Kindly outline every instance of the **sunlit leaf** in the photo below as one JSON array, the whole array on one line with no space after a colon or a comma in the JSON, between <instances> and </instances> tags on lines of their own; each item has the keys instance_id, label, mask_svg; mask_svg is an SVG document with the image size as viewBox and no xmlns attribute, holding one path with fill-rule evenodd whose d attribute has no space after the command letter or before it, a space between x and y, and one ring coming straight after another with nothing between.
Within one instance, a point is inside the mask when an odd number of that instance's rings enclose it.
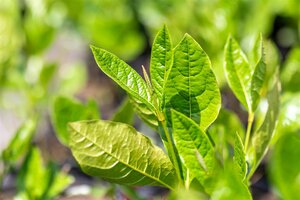
<instances>
[{"instance_id":1,"label":"sunlit leaf","mask_svg":"<svg viewBox=\"0 0 300 200\"><path fill-rule=\"evenodd\" d=\"M180 157L183 163L187 168L190 172L191 176L187 178L193 179L194 177L197 178L204 188L208 186L205 183L207 179L214 175L214 170L216 162L215 158L214 149L209 139L206 134L201 130L197 124L183 114L180 113L172 109L172 117L173 133L174 141Z\"/></svg>"},{"instance_id":2,"label":"sunlit leaf","mask_svg":"<svg viewBox=\"0 0 300 200\"><path fill-rule=\"evenodd\" d=\"M83 171L88 174L93 176L97 176L109 181L121 184L130 185L159 185L173 189L177 183L174 167L169 159L161 149L153 145L149 139L130 126L125 124L107 121L94 121L84 121L71 123L69 126L71 135L71 149L74 156L79 163Z\"/></svg>"},{"instance_id":3,"label":"sunlit leaf","mask_svg":"<svg viewBox=\"0 0 300 200\"><path fill-rule=\"evenodd\" d=\"M247 161L249 162L250 168L250 172L247 177L249 177L253 174L255 170L265 154L268 148L270 142L275 131L275 128L279 112L279 102L280 88L280 84L277 78L277 80L274 84L273 89L269 92L268 97L268 109L264 120L261 126L254 133L251 139L251 145L247 152Z\"/></svg>"},{"instance_id":4,"label":"sunlit leaf","mask_svg":"<svg viewBox=\"0 0 300 200\"><path fill-rule=\"evenodd\" d=\"M46 170L43 166L43 162L41 153L38 148L34 147L30 149L30 151L26 158L21 170L18 175L17 184L18 192L20 193L24 192L29 198L30 199L37 199L41 198L47 185L48 180L44 179L46 174ZM43 180L45 181L41 181L37 182L37 180Z\"/></svg>"},{"instance_id":5,"label":"sunlit leaf","mask_svg":"<svg viewBox=\"0 0 300 200\"><path fill-rule=\"evenodd\" d=\"M230 36L227 41L225 48L225 74L229 85L235 95L245 108L249 111L251 110L251 98L250 94L251 76L251 69L246 57L242 50L240 48L237 42Z\"/></svg>"},{"instance_id":6,"label":"sunlit leaf","mask_svg":"<svg viewBox=\"0 0 300 200\"><path fill-rule=\"evenodd\" d=\"M155 109L152 103L152 99L151 92L145 82L138 73L123 61L116 56L102 49L92 46L91 47L95 59L98 65L102 71L112 79L129 94L130 99L132 99L133 105L140 117L144 120L149 124L155 124L152 122L155 115ZM143 115L146 110L147 115ZM148 122L148 114L150 119Z\"/></svg>"},{"instance_id":7,"label":"sunlit leaf","mask_svg":"<svg viewBox=\"0 0 300 200\"><path fill-rule=\"evenodd\" d=\"M172 47L169 34L167 29L165 25L158 33L153 43L152 48L150 66L151 81L155 92L160 103L162 104L166 80L167 80L167 74L170 68L172 56Z\"/></svg>"},{"instance_id":8,"label":"sunlit leaf","mask_svg":"<svg viewBox=\"0 0 300 200\"><path fill-rule=\"evenodd\" d=\"M262 59L261 59L257 65L254 72L251 83L251 95L252 103L251 108L253 112L255 111L259 103L265 78L266 69L266 65Z\"/></svg>"},{"instance_id":9,"label":"sunlit leaf","mask_svg":"<svg viewBox=\"0 0 300 200\"><path fill-rule=\"evenodd\" d=\"M192 119L198 124L199 124L201 129L205 130L217 117L221 104L220 92L213 72L211 69L211 64L207 55L197 42L190 36L186 34L183 39L174 50L173 64L166 84L165 93L165 108L169 119L170 117L170 109L173 109L184 114L188 117Z\"/></svg>"},{"instance_id":10,"label":"sunlit leaf","mask_svg":"<svg viewBox=\"0 0 300 200\"><path fill-rule=\"evenodd\" d=\"M242 178L241 180L243 180L245 178L247 171L246 156L244 151L244 147L241 139L237 132L235 135L234 151L234 155L233 159L235 168L237 172L238 173L240 174Z\"/></svg>"},{"instance_id":11,"label":"sunlit leaf","mask_svg":"<svg viewBox=\"0 0 300 200\"><path fill-rule=\"evenodd\" d=\"M259 103L262 92L263 87L265 79L266 79L266 66L264 52L263 42L263 38L261 36L259 40L260 45L259 46L260 56L255 68L252 76L250 89L251 99L251 106L252 112L256 112L255 111Z\"/></svg>"}]
</instances>

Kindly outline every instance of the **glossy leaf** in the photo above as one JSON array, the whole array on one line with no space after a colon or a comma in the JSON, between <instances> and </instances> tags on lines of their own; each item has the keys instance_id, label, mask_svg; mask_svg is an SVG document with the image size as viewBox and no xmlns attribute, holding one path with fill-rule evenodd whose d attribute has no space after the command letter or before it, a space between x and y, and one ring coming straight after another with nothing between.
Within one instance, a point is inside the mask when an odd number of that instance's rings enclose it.
<instances>
[{"instance_id":1,"label":"glossy leaf","mask_svg":"<svg viewBox=\"0 0 300 200\"><path fill-rule=\"evenodd\" d=\"M113 80L128 93L138 114L141 114L141 118L150 124L153 124L151 118L150 122L147 121L148 117L148 112L151 117L155 116L155 109L152 103L152 98L151 91L145 82L138 73L123 61L116 56L102 49L92 46L91 47L95 59L100 69ZM147 109L147 115L142 115Z\"/></svg>"},{"instance_id":2,"label":"glossy leaf","mask_svg":"<svg viewBox=\"0 0 300 200\"><path fill-rule=\"evenodd\" d=\"M234 155L233 159L235 168L238 174L239 173L241 176L243 181L245 177L247 172L246 156L244 151L244 147L241 139L237 132L235 135L234 151Z\"/></svg>"},{"instance_id":3,"label":"glossy leaf","mask_svg":"<svg viewBox=\"0 0 300 200\"><path fill-rule=\"evenodd\" d=\"M169 159L161 149L153 145L149 139L130 126L125 124L107 121L84 121L71 123L69 126L71 135L71 149L74 156L79 163L83 171L89 175L101 177L106 180L120 184L131 185L161 185L173 189L177 183L174 167Z\"/></svg>"},{"instance_id":4,"label":"glossy leaf","mask_svg":"<svg viewBox=\"0 0 300 200\"><path fill-rule=\"evenodd\" d=\"M251 98L250 94L251 78L251 69L246 57L242 50L240 48L237 42L230 36L227 41L227 42L225 46L225 74L229 85L235 95L245 108L249 111L251 111Z\"/></svg>"},{"instance_id":5,"label":"glossy leaf","mask_svg":"<svg viewBox=\"0 0 300 200\"><path fill-rule=\"evenodd\" d=\"M132 105L135 111L142 120L151 127L156 130L158 126L158 122L157 117L154 111L146 105L146 104L135 98L130 95L129 94L129 98Z\"/></svg>"},{"instance_id":6,"label":"glossy leaf","mask_svg":"<svg viewBox=\"0 0 300 200\"><path fill-rule=\"evenodd\" d=\"M258 63L257 63L252 76L251 83L251 107L253 113L256 109L259 103L265 79L266 79L266 66L264 53L263 46L263 40L261 36L259 42L260 43L259 47L260 53L261 58L260 56Z\"/></svg>"},{"instance_id":7,"label":"glossy leaf","mask_svg":"<svg viewBox=\"0 0 300 200\"><path fill-rule=\"evenodd\" d=\"M162 104L165 87L165 85L167 78L167 74L169 70L171 65L172 53L172 48L169 34L166 26L164 26L157 34L153 43L152 48L150 66L151 81L155 92L160 103L161 104Z\"/></svg>"},{"instance_id":8,"label":"glossy leaf","mask_svg":"<svg viewBox=\"0 0 300 200\"><path fill-rule=\"evenodd\" d=\"M176 111L172 109L172 118L173 132L174 142L178 151L180 157L183 163L190 172L191 176L191 181L195 176L205 189L206 186L205 181L211 176L213 176L215 165L214 149L209 139L205 133L201 130L197 124L183 114Z\"/></svg>"},{"instance_id":9,"label":"glossy leaf","mask_svg":"<svg viewBox=\"0 0 300 200\"><path fill-rule=\"evenodd\" d=\"M268 97L268 109L264 120L261 126L254 133L251 139L251 145L247 152L248 161L250 165L250 172L248 175L249 178L253 173L262 159L266 152L273 135L279 112L279 105L280 85L278 81L278 79L274 84L273 89L269 92Z\"/></svg>"},{"instance_id":10,"label":"glossy leaf","mask_svg":"<svg viewBox=\"0 0 300 200\"><path fill-rule=\"evenodd\" d=\"M221 104L220 92L213 72L211 69L211 64L207 55L197 42L190 36L186 34L183 39L174 50L173 64L166 84L165 95L165 107L170 123L170 109L173 109L181 113L194 120L204 130L217 118Z\"/></svg>"},{"instance_id":11,"label":"glossy leaf","mask_svg":"<svg viewBox=\"0 0 300 200\"><path fill-rule=\"evenodd\" d=\"M259 61L263 55L262 52L263 54L262 48L263 50L263 38L261 33L254 36L253 41L249 46L251 46L251 49L249 53L248 54L249 62L251 66L256 66Z\"/></svg>"},{"instance_id":12,"label":"glossy leaf","mask_svg":"<svg viewBox=\"0 0 300 200\"><path fill-rule=\"evenodd\" d=\"M300 173L300 161L299 157L300 153L300 135L291 132L287 134L280 138L276 144L271 156L270 161L271 162L269 166L270 176L271 181L278 190L281 195L281 199L300 199L300 193L298 192L300 187L300 179L299 181Z\"/></svg>"},{"instance_id":13,"label":"glossy leaf","mask_svg":"<svg viewBox=\"0 0 300 200\"><path fill-rule=\"evenodd\" d=\"M123 61L116 56L102 49L95 47L91 46L92 51L95 59L100 69L120 86L134 98L138 99L142 102L150 107L152 107L150 103L151 101L151 95L149 90L145 82L135 70L133 69Z\"/></svg>"},{"instance_id":14,"label":"glossy leaf","mask_svg":"<svg viewBox=\"0 0 300 200\"><path fill-rule=\"evenodd\" d=\"M7 162L11 164L15 163L20 157L26 154L31 144L34 134L36 127L36 120L31 119L26 121L25 121L22 126L18 129L15 135L8 146L2 153L3 158L4 162Z\"/></svg>"},{"instance_id":15,"label":"glossy leaf","mask_svg":"<svg viewBox=\"0 0 300 200\"><path fill-rule=\"evenodd\" d=\"M54 126L56 133L57 136L61 143L67 146L68 146L69 140L70 137L68 132L67 127L68 122L72 122L85 119L85 120L90 119L99 119L100 116L97 104L95 101L90 101L85 105L77 101L66 97L60 96L55 99L53 106L52 117L52 122Z\"/></svg>"}]
</instances>

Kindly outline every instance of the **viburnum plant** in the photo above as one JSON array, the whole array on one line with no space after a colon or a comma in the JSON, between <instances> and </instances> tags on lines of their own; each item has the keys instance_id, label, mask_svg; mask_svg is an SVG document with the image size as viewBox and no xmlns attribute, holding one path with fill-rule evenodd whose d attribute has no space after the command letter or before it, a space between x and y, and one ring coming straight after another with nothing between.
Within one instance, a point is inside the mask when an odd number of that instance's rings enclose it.
<instances>
[{"instance_id":1,"label":"viburnum plant","mask_svg":"<svg viewBox=\"0 0 300 200\"><path fill-rule=\"evenodd\" d=\"M150 139L127 124L103 120L89 120L69 123L70 140L69 145L75 158L84 172L90 175L100 177L108 181L120 184L140 186L147 185L154 185L166 187L175 192L181 191L181 187L187 192L197 191L194 198L230 199L252 199L249 191L250 179L265 154L274 130L278 114L279 94L279 85L277 75L268 76L262 37L259 37L254 48L253 55L257 61L249 64L248 60L236 41L230 36L225 48L225 73L230 87L237 98L248 112L248 123L247 130L245 135L237 130L233 133L234 143L226 142L231 150L228 156L224 156L222 148L210 133L210 128L218 116L221 108L221 97L219 88L208 56L200 46L190 35L186 34L177 46L173 49L167 28L163 27L156 36L153 44L150 65L150 77L143 67L144 79L133 69L115 55L97 47L91 46L96 61L101 70L126 91L136 112L144 122L150 125L160 135L165 151L152 143ZM253 126L260 101L266 102L267 110L263 120L260 120ZM261 99L267 93L266 101ZM272 83L268 88L266 82Z\"/></svg>"}]
</instances>

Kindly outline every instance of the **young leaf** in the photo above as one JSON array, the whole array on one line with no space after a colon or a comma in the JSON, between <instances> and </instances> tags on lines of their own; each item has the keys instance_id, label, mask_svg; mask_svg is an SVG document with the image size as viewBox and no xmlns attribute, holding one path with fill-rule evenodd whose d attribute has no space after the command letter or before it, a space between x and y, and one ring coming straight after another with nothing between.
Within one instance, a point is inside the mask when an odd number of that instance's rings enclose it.
<instances>
[{"instance_id":1,"label":"young leaf","mask_svg":"<svg viewBox=\"0 0 300 200\"><path fill-rule=\"evenodd\" d=\"M264 62L263 57L262 57L257 64L254 71L251 82L251 108L252 112L255 112L260 100L261 92L264 82L266 73L266 65Z\"/></svg>"},{"instance_id":2,"label":"young leaf","mask_svg":"<svg viewBox=\"0 0 300 200\"><path fill-rule=\"evenodd\" d=\"M234 153L233 162L234 160L234 165L237 170L236 171L240 174L242 178L241 180L244 180L245 177L247 172L246 156L244 151L244 147L241 139L238 133L236 133L235 136Z\"/></svg>"},{"instance_id":3,"label":"young leaf","mask_svg":"<svg viewBox=\"0 0 300 200\"><path fill-rule=\"evenodd\" d=\"M135 111L142 120L151 127L156 130L158 126L158 122L156 114L152 109L148 107L148 105L135 98L130 95L129 94L129 99Z\"/></svg>"},{"instance_id":4,"label":"young leaf","mask_svg":"<svg viewBox=\"0 0 300 200\"><path fill-rule=\"evenodd\" d=\"M259 40L257 43L261 44L257 46L261 49L257 50L260 51L260 55L258 63L257 63L254 71L252 76L251 83L251 109L253 113L256 110L257 106L259 103L262 90L266 76L266 67L265 60L263 43L263 39L261 35L260 34Z\"/></svg>"},{"instance_id":5,"label":"young leaf","mask_svg":"<svg viewBox=\"0 0 300 200\"><path fill-rule=\"evenodd\" d=\"M166 80L167 80L167 72L169 71L171 63L172 55L172 48L169 34L166 26L164 26L157 34L153 43L151 55L150 67L151 81L155 92L160 103L162 103Z\"/></svg>"},{"instance_id":6,"label":"young leaf","mask_svg":"<svg viewBox=\"0 0 300 200\"><path fill-rule=\"evenodd\" d=\"M197 178L200 183L205 187L206 187L205 181L212 175L215 167L215 160L214 149L209 139L205 133L201 130L197 124L183 114L176 111L172 109L172 118L173 132L174 142L181 158L184 164L190 171L191 176L186 178Z\"/></svg>"},{"instance_id":7,"label":"young leaf","mask_svg":"<svg viewBox=\"0 0 300 200\"><path fill-rule=\"evenodd\" d=\"M36 120L31 119L26 121L25 121L23 125L18 129L15 135L12 140L8 146L2 153L3 158L4 162L6 162L12 164L16 162L21 156L26 154L31 144L32 139L36 128Z\"/></svg>"},{"instance_id":8,"label":"young leaf","mask_svg":"<svg viewBox=\"0 0 300 200\"><path fill-rule=\"evenodd\" d=\"M248 161L250 166L250 172L247 177L251 177L267 150L270 142L274 133L277 120L279 111L279 105L280 85L277 77L277 80L268 95L268 109L264 120L261 126L254 133L251 140L251 145L247 152Z\"/></svg>"},{"instance_id":9,"label":"young leaf","mask_svg":"<svg viewBox=\"0 0 300 200\"><path fill-rule=\"evenodd\" d=\"M170 109L173 109L181 113L194 120L198 124L203 131L216 119L221 105L221 101L220 92L214 75L211 69L211 64L207 55L197 42L190 36L186 34L183 39L174 50L173 66L172 67L166 84L165 93L165 107L170 123Z\"/></svg>"},{"instance_id":10,"label":"young leaf","mask_svg":"<svg viewBox=\"0 0 300 200\"><path fill-rule=\"evenodd\" d=\"M155 112L155 108L152 103L152 97L151 92L145 82L139 74L133 69L123 61L116 56L102 49L92 46L91 47L92 51L94 55L96 61L100 69L113 80L128 93L132 103L137 112L142 119L147 123L153 127L157 128L157 122Z\"/></svg>"},{"instance_id":11,"label":"young leaf","mask_svg":"<svg viewBox=\"0 0 300 200\"><path fill-rule=\"evenodd\" d=\"M236 41L230 36L227 41L226 45L225 46L225 73L229 86L232 90L235 95L245 108L249 111L251 111L251 98L250 94L251 76L252 75L250 66L247 61L246 57Z\"/></svg>"},{"instance_id":12,"label":"young leaf","mask_svg":"<svg viewBox=\"0 0 300 200\"><path fill-rule=\"evenodd\" d=\"M99 119L100 116L97 104L95 101L90 101L85 105L79 102L66 97L65 97L60 96L55 99L53 106L52 117L52 122L54 126L56 133L57 136L60 142L65 145L68 146L69 140L69 136L70 138L67 128L67 123L85 119L85 120L90 119Z\"/></svg>"},{"instance_id":13,"label":"young leaf","mask_svg":"<svg viewBox=\"0 0 300 200\"><path fill-rule=\"evenodd\" d=\"M89 175L101 177L111 182L128 185L158 185L167 187L173 190L177 182L177 180L174 168L170 160L161 149L153 145L149 139L130 126L125 124L107 121L100 121L94 120L92 121L85 121L70 123L69 125L71 136L71 149L74 156L79 163L83 171Z\"/></svg>"},{"instance_id":14,"label":"young leaf","mask_svg":"<svg viewBox=\"0 0 300 200\"><path fill-rule=\"evenodd\" d=\"M263 53L262 48L263 50L263 38L261 33L259 34L257 34L253 40L252 44L249 44L249 46L253 46L248 54L249 62L251 66L256 66L256 65L260 59L261 59L263 55L264 57Z\"/></svg>"},{"instance_id":15,"label":"young leaf","mask_svg":"<svg viewBox=\"0 0 300 200\"><path fill-rule=\"evenodd\" d=\"M270 174L270 178L275 187L277 188L281 195L281 199L300 199L300 193L298 192L300 187L300 183L299 179L300 175L300 161L299 157L300 153L300 135L295 133L291 132L281 137L276 144L271 156L269 168Z\"/></svg>"}]
</instances>

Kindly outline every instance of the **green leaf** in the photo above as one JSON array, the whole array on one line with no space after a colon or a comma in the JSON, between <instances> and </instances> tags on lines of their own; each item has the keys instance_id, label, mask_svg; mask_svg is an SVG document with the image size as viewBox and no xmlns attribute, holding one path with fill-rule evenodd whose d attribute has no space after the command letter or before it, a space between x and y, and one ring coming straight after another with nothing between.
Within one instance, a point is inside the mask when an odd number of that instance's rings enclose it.
<instances>
[{"instance_id":1,"label":"green leaf","mask_svg":"<svg viewBox=\"0 0 300 200\"><path fill-rule=\"evenodd\" d=\"M268 109L264 120L261 126L254 133L254 134L251 139L251 145L247 152L246 151L248 159L247 160L250 166L250 172L247 177L251 177L260 162L265 154L268 148L270 142L274 133L277 120L279 112L279 106L280 84L277 77L277 80L268 95Z\"/></svg>"},{"instance_id":2,"label":"green leaf","mask_svg":"<svg viewBox=\"0 0 300 200\"><path fill-rule=\"evenodd\" d=\"M193 200L208 200L209 198L205 194L198 190L189 188L188 190L184 188L179 188L179 189L171 193L170 194L167 199L168 200L180 200L184 199Z\"/></svg>"},{"instance_id":3,"label":"green leaf","mask_svg":"<svg viewBox=\"0 0 300 200\"><path fill-rule=\"evenodd\" d=\"M252 197L248 187L246 186L242 180L241 181L240 174L236 171L234 170L235 168L231 162L226 162L224 171L219 171L219 175L218 173L216 177L219 179L217 181L216 179L216 184L213 192L211 196L211 200L227 200L231 199L248 200L252 200Z\"/></svg>"},{"instance_id":4,"label":"green leaf","mask_svg":"<svg viewBox=\"0 0 300 200\"><path fill-rule=\"evenodd\" d=\"M167 187L173 190L176 185L177 181L174 167L169 159L161 149L153 145L149 139L130 126L125 124L107 121L102 121L94 120L92 121L85 121L70 123L69 125L71 136L71 149L74 156L79 163L83 171L89 175L101 177L111 182L128 185L158 185Z\"/></svg>"},{"instance_id":5,"label":"green leaf","mask_svg":"<svg viewBox=\"0 0 300 200\"><path fill-rule=\"evenodd\" d=\"M228 159L232 154L232 149L235 145L234 146L237 133L242 140L243 141L244 140L245 132L243 125L240 120L238 116L234 113L228 110L222 108L220 111L218 118L216 120L209 129L208 132L215 144L215 148L217 152L221 155L221 159L224 160Z\"/></svg>"},{"instance_id":6,"label":"green leaf","mask_svg":"<svg viewBox=\"0 0 300 200\"><path fill-rule=\"evenodd\" d=\"M151 55L150 68L151 80L153 87L154 90L160 103L161 106L163 102L164 91L165 89L165 85L167 78L167 74L171 66L172 56L172 47L169 34L166 26L164 26L158 33L155 38L153 43Z\"/></svg>"},{"instance_id":7,"label":"green leaf","mask_svg":"<svg viewBox=\"0 0 300 200\"><path fill-rule=\"evenodd\" d=\"M53 106L52 113L52 122L54 126L56 134L61 143L67 146L68 146L69 140L69 136L70 138L67 128L67 123L70 122L79 121L77 120L99 119L100 116L97 104L95 101L90 101L85 105L77 101L66 97L60 96L55 99Z\"/></svg>"},{"instance_id":8,"label":"green leaf","mask_svg":"<svg viewBox=\"0 0 300 200\"><path fill-rule=\"evenodd\" d=\"M155 112L144 103L135 98L130 95L129 94L129 99L135 111L142 120L151 127L156 130L158 126L158 122L157 117Z\"/></svg>"},{"instance_id":9,"label":"green leaf","mask_svg":"<svg viewBox=\"0 0 300 200\"><path fill-rule=\"evenodd\" d=\"M39 75L39 81L38 81L41 86L46 90L49 85L51 80L52 80L57 69L57 65L55 64L48 64L44 66L43 67Z\"/></svg>"},{"instance_id":10,"label":"green leaf","mask_svg":"<svg viewBox=\"0 0 300 200\"><path fill-rule=\"evenodd\" d=\"M186 178L191 178L190 181L195 177L204 187L208 187L205 183L207 179L213 176L215 166L216 162L215 158L214 149L209 139L206 134L201 130L197 124L183 114L176 111L172 109L172 114L173 136L175 145L184 164L189 171L191 176Z\"/></svg>"},{"instance_id":11,"label":"green leaf","mask_svg":"<svg viewBox=\"0 0 300 200\"><path fill-rule=\"evenodd\" d=\"M248 45L251 46L251 49L249 53L248 54L249 62L251 66L256 66L259 61L263 55L263 50L262 52L263 46L263 38L261 33L256 35L254 35L253 41L255 41Z\"/></svg>"},{"instance_id":12,"label":"green leaf","mask_svg":"<svg viewBox=\"0 0 300 200\"><path fill-rule=\"evenodd\" d=\"M25 121L22 126L18 129L15 135L6 149L2 152L3 160L8 163L13 164L18 161L18 159L22 156L26 154L31 144L32 139L35 131L36 129L36 120L30 119L26 121Z\"/></svg>"},{"instance_id":13,"label":"green leaf","mask_svg":"<svg viewBox=\"0 0 300 200\"><path fill-rule=\"evenodd\" d=\"M244 147L241 139L238 133L236 133L235 136L234 154L233 161L234 161L234 165L236 169L237 173L238 171L242 178L243 181L246 176L247 171L246 156L244 151Z\"/></svg>"},{"instance_id":14,"label":"green leaf","mask_svg":"<svg viewBox=\"0 0 300 200\"><path fill-rule=\"evenodd\" d=\"M251 109L253 113L256 109L259 103L265 79L266 79L266 68L264 52L263 47L263 40L261 36L259 43L262 44L258 46L260 46L261 55L253 73L251 83Z\"/></svg>"},{"instance_id":15,"label":"green leaf","mask_svg":"<svg viewBox=\"0 0 300 200\"><path fill-rule=\"evenodd\" d=\"M187 116L195 121L204 130L216 119L221 105L221 100L220 93L215 76L211 68L210 60L204 51L196 41L190 36L186 34L183 39L175 49L174 52L173 64L166 84L165 93L165 107L168 119L170 123L170 109L173 109Z\"/></svg>"},{"instance_id":16,"label":"green leaf","mask_svg":"<svg viewBox=\"0 0 300 200\"><path fill-rule=\"evenodd\" d=\"M43 166L42 156L41 153L37 147L32 147L26 158L21 170L18 175L17 180L17 185L18 193L20 193L25 192L29 199L38 199L42 197L48 181L47 179L45 180L46 170ZM38 180L44 180L44 181L36 181Z\"/></svg>"},{"instance_id":17,"label":"green leaf","mask_svg":"<svg viewBox=\"0 0 300 200\"><path fill-rule=\"evenodd\" d=\"M134 112L133 107L128 98L125 98L122 103L114 114L112 118L112 121L116 122L120 122L132 125L133 123Z\"/></svg>"},{"instance_id":18,"label":"green leaf","mask_svg":"<svg viewBox=\"0 0 300 200\"><path fill-rule=\"evenodd\" d=\"M59 168L53 163L49 163L47 166L45 175L44 180L48 179L47 186L44 191L42 199L52 199L56 197L63 191L72 183L74 182L74 178L63 171L59 171Z\"/></svg>"},{"instance_id":19,"label":"green leaf","mask_svg":"<svg viewBox=\"0 0 300 200\"><path fill-rule=\"evenodd\" d=\"M250 94L251 78L252 75L250 66L245 55L241 49L240 48L237 42L230 36L227 41L226 45L225 46L225 75L227 79L229 86L232 90L235 95L245 108L249 111L251 111L251 98Z\"/></svg>"},{"instance_id":20,"label":"green leaf","mask_svg":"<svg viewBox=\"0 0 300 200\"><path fill-rule=\"evenodd\" d=\"M151 91L145 82L138 73L123 61L116 56L102 49L92 46L91 47L95 59L100 69L113 80L129 94L130 99L132 99L133 104L138 113L143 120L146 120L146 123L152 124L157 127L157 122L153 123L153 116L155 116L155 108L152 103L152 98ZM147 115L142 114L147 110ZM149 123L146 119L150 118Z\"/></svg>"},{"instance_id":21,"label":"green leaf","mask_svg":"<svg viewBox=\"0 0 300 200\"><path fill-rule=\"evenodd\" d=\"M300 72L300 47L299 47L292 49L287 59L284 64L284 67L281 74L281 78L284 92L285 91L296 92L299 92L300 90L299 86L300 84L300 78L299 80Z\"/></svg>"},{"instance_id":22,"label":"green leaf","mask_svg":"<svg viewBox=\"0 0 300 200\"><path fill-rule=\"evenodd\" d=\"M291 132L281 137L276 144L273 151L271 155L269 169L270 174L269 174L273 184L278 190L281 195L281 199L300 199L300 193L298 192L300 187L300 170L299 165L300 167L300 161L299 157L300 153L300 135Z\"/></svg>"}]
</instances>

